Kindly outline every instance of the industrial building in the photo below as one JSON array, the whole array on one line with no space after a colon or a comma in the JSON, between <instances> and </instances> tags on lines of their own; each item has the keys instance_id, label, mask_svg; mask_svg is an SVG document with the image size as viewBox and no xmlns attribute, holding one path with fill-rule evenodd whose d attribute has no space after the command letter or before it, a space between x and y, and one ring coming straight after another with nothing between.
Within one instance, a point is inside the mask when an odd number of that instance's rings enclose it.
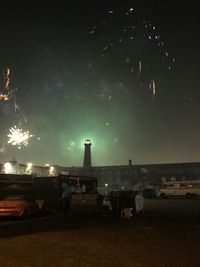
<instances>
[{"instance_id":1,"label":"industrial building","mask_svg":"<svg viewBox=\"0 0 200 267\"><path fill-rule=\"evenodd\" d=\"M107 186L114 187L132 187L137 184L140 183L152 185L159 185L164 177L167 180L189 180L195 180L200 178L200 162L189 163L155 164L137 165L133 164L131 159L127 160L127 165L101 166L92 166L92 157L91 148L92 144L90 140L85 140L84 148L83 166L79 167L66 167L54 165L38 166L33 165L30 163L26 164L22 164L15 161L9 161L5 163L0 165L0 172L6 173L27 174L31 174L36 177L55 176L60 174L81 175L97 177L99 185L103 187Z\"/></svg>"}]
</instances>

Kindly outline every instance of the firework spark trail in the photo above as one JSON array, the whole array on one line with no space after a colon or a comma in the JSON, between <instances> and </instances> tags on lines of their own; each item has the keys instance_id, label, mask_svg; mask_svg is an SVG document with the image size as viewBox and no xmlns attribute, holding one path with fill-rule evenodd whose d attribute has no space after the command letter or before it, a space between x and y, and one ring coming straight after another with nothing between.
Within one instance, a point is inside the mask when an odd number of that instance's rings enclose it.
<instances>
[{"instance_id":1,"label":"firework spark trail","mask_svg":"<svg viewBox=\"0 0 200 267\"><path fill-rule=\"evenodd\" d=\"M18 123L17 121L18 128L15 124L15 126L10 128L9 130L9 134L7 135L8 139L7 143L12 145L14 146L18 146L18 149L21 149L22 146L27 146L29 142L29 139L34 136L28 132L30 131L24 131L22 125L22 124L27 123L27 119L25 115L20 113L20 109L17 103L16 98L16 93L17 89L13 90L10 86L11 79L10 78L11 71L10 68L6 68L4 71L4 69L2 70L3 76L3 91L0 95L0 101L4 101L9 100L12 98L13 105L14 107L13 108L16 114ZM5 144L1 149L0 147L0 152L5 151Z\"/></svg>"},{"instance_id":2,"label":"firework spark trail","mask_svg":"<svg viewBox=\"0 0 200 267\"><path fill-rule=\"evenodd\" d=\"M19 106L17 105L15 93L14 95L14 108L15 112L19 110Z\"/></svg>"},{"instance_id":3,"label":"firework spark trail","mask_svg":"<svg viewBox=\"0 0 200 267\"><path fill-rule=\"evenodd\" d=\"M152 80L152 97L153 99L156 94L156 87L155 80Z\"/></svg>"},{"instance_id":4,"label":"firework spark trail","mask_svg":"<svg viewBox=\"0 0 200 267\"><path fill-rule=\"evenodd\" d=\"M152 100L153 100L156 94L156 84L155 80L151 80L151 82L149 84L149 90L153 91L152 92Z\"/></svg>"},{"instance_id":5,"label":"firework spark trail","mask_svg":"<svg viewBox=\"0 0 200 267\"><path fill-rule=\"evenodd\" d=\"M2 147L0 149L0 153L5 153L5 144L3 143Z\"/></svg>"},{"instance_id":6,"label":"firework spark trail","mask_svg":"<svg viewBox=\"0 0 200 267\"><path fill-rule=\"evenodd\" d=\"M7 143L9 144L16 145L17 145L20 150L22 145L27 146L29 142L29 140L33 135L30 134L29 131L24 131L20 128L17 128L16 124L15 126L10 128L9 130L9 134L7 135L9 139Z\"/></svg>"},{"instance_id":7,"label":"firework spark trail","mask_svg":"<svg viewBox=\"0 0 200 267\"><path fill-rule=\"evenodd\" d=\"M6 70L6 75L5 79L6 77L5 87L8 91L10 88L9 89L10 81L10 70L8 67Z\"/></svg>"},{"instance_id":8,"label":"firework spark trail","mask_svg":"<svg viewBox=\"0 0 200 267\"><path fill-rule=\"evenodd\" d=\"M139 61L138 72L138 80L140 80L142 69L142 63L143 62Z\"/></svg>"},{"instance_id":9,"label":"firework spark trail","mask_svg":"<svg viewBox=\"0 0 200 267\"><path fill-rule=\"evenodd\" d=\"M20 108L19 107L16 100L16 93L17 89L12 89L10 86L11 79L10 78L11 70L12 69L8 68L4 71L5 70L2 70L3 76L4 82L3 80L4 86L3 91L5 92L0 93L0 101L7 101L11 99L12 97L13 101L14 110L15 112L19 111Z\"/></svg>"},{"instance_id":10,"label":"firework spark trail","mask_svg":"<svg viewBox=\"0 0 200 267\"><path fill-rule=\"evenodd\" d=\"M0 101L3 100L1 101L6 101L10 99L13 92L14 91L10 90L10 74L11 72L9 68L6 69L6 74L3 69L2 73L3 71L4 85L5 83L4 88L5 93L0 93Z\"/></svg>"}]
</instances>

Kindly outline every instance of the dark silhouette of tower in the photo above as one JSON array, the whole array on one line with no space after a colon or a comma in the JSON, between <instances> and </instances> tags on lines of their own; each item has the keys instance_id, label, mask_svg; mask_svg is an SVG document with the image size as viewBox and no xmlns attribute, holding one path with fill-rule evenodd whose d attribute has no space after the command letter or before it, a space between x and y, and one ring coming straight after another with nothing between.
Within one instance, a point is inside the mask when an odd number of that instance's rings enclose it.
<instances>
[{"instance_id":1,"label":"dark silhouette of tower","mask_svg":"<svg viewBox=\"0 0 200 267\"><path fill-rule=\"evenodd\" d=\"M83 167L91 167L91 145L92 145L90 140L85 140L84 144L85 148L84 153L84 160Z\"/></svg>"}]
</instances>

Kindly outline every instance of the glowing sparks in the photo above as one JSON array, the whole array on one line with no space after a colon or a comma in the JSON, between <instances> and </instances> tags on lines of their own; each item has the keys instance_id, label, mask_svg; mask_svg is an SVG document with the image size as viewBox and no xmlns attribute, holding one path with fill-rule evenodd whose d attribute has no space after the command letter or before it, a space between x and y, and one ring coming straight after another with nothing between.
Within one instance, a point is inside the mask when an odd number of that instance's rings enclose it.
<instances>
[{"instance_id":1,"label":"glowing sparks","mask_svg":"<svg viewBox=\"0 0 200 267\"><path fill-rule=\"evenodd\" d=\"M5 101L9 100L9 95L7 94L2 94L1 92L0 97L0 102L1 100Z\"/></svg>"},{"instance_id":2,"label":"glowing sparks","mask_svg":"<svg viewBox=\"0 0 200 267\"><path fill-rule=\"evenodd\" d=\"M7 68L5 72L3 69L3 76L4 80L3 93L0 93L0 101L6 101L10 99L14 91L10 89L10 74L11 72L9 68Z\"/></svg>"},{"instance_id":3,"label":"glowing sparks","mask_svg":"<svg viewBox=\"0 0 200 267\"><path fill-rule=\"evenodd\" d=\"M143 62L139 61L138 72L138 77L140 80L141 71L142 73L142 63Z\"/></svg>"},{"instance_id":4,"label":"glowing sparks","mask_svg":"<svg viewBox=\"0 0 200 267\"><path fill-rule=\"evenodd\" d=\"M111 94L108 98L108 101L111 101L112 98Z\"/></svg>"},{"instance_id":5,"label":"glowing sparks","mask_svg":"<svg viewBox=\"0 0 200 267\"><path fill-rule=\"evenodd\" d=\"M22 146L27 146L29 141L29 140L33 135L30 134L29 131L24 131L21 126L23 120L26 124L27 121L25 115L22 116L19 112L19 106L17 105L16 98L16 93L17 89L13 90L10 86L10 80L11 82L10 76L11 72L10 68L6 68L5 70L2 70L3 74L3 89L1 93L0 91L0 101L6 101L11 99L12 98L13 99L12 103L14 106L14 111L17 112L17 116L19 120L19 127L15 126L10 128L9 130L9 134L6 136L10 139L8 139L7 143L12 145L14 146L18 146L18 149L21 149Z\"/></svg>"},{"instance_id":6,"label":"glowing sparks","mask_svg":"<svg viewBox=\"0 0 200 267\"><path fill-rule=\"evenodd\" d=\"M149 21L145 20L135 20L134 15L137 10L135 10L134 6L130 6L124 13L125 17L123 21L116 11L114 10L108 10L108 13L113 15L111 16L107 15L105 19L101 21L101 28L99 31L99 27L91 28L93 35L90 37L95 40L99 40L100 45L99 56L104 60L105 58L105 63L113 61L113 54L119 59L119 63L123 59L127 65L127 70L133 74L131 78L135 82L135 78L137 75L137 86L140 88L145 88L149 85L153 97L157 94L157 89L154 80L149 79L151 76L156 77L158 72L155 66L159 64L161 68L166 70L166 67L170 72L174 66L175 59L171 57L171 53L163 39L158 27ZM119 17L122 22L115 30L116 34L114 35L106 30L112 28L113 22L117 22ZM155 54L155 60L148 61L148 54ZM152 73L150 77L148 77L148 72ZM127 23L127 16L129 16L129 22ZM100 33L105 31L104 36ZM117 49L121 49L119 54Z\"/></svg>"},{"instance_id":7,"label":"glowing sparks","mask_svg":"<svg viewBox=\"0 0 200 267\"><path fill-rule=\"evenodd\" d=\"M17 145L20 150L22 145L27 146L29 142L29 137L30 139L33 135L30 134L29 131L24 131L20 128L17 128L16 126L9 128L9 134L7 135L9 139L8 142L8 144Z\"/></svg>"},{"instance_id":8,"label":"glowing sparks","mask_svg":"<svg viewBox=\"0 0 200 267\"><path fill-rule=\"evenodd\" d=\"M8 91L9 90L10 80L10 70L8 67L6 70L6 75L5 79L6 77L5 87Z\"/></svg>"},{"instance_id":9,"label":"glowing sparks","mask_svg":"<svg viewBox=\"0 0 200 267\"><path fill-rule=\"evenodd\" d=\"M0 153L5 153L5 145L4 143L0 149Z\"/></svg>"},{"instance_id":10,"label":"glowing sparks","mask_svg":"<svg viewBox=\"0 0 200 267\"><path fill-rule=\"evenodd\" d=\"M153 99L156 94L156 85L155 80L152 80L151 82L151 86L149 87L152 87L152 97Z\"/></svg>"}]
</instances>

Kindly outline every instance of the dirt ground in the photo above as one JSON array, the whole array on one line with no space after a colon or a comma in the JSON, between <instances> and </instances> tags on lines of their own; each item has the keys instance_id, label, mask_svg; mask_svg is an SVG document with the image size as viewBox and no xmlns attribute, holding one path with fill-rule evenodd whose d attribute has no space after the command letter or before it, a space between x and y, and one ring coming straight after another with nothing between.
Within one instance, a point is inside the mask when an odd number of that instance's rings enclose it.
<instances>
[{"instance_id":1,"label":"dirt ground","mask_svg":"<svg viewBox=\"0 0 200 267\"><path fill-rule=\"evenodd\" d=\"M171 200L145 200L145 212L139 215L135 215L130 219L123 219L111 216L89 215L53 215L34 218L22 221L10 219L0 219L0 266L25 267L52 267L56 266L63 267L73 267L77 266L96 267L104 266L143 267L174 267L178 266L183 267L189 266L196 267L200 266L200 199L187 200L185 199L173 199Z\"/></svg>"}]
</instances>

